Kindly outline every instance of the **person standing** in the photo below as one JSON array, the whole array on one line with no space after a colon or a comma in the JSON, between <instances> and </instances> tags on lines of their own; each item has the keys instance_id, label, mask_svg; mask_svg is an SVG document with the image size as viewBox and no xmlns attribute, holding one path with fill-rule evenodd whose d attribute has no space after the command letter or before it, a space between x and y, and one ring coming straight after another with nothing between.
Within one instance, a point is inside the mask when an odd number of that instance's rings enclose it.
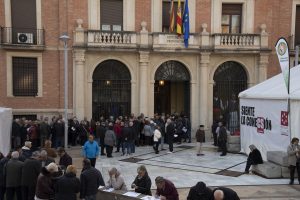
<instances>
[{"instance_id":1,"label":"person standing","mask_svg":"<svg viewBox=\"0 0 300 200\"><path fill-rule=\"evenodd\" d=\"M35 196L35 200L46 200L54 199L55 195L54 186L53 177L56 172L58 172L58 166L54 163L50 163L50 164L42 168L41 172L38 177L37 182L36 192Z\"/></svg>"},{"instance_id":2,"label":"person standing","mask_svg":"<svg viewBox=\"0 0 300 200\"><path fill-rule=\"evenodd\" d=\"M109 127L105 134L104 142L106 147L106 153L108 158L111 158L112 157L113 147L115 145L116 141L115 135L113 129L113 125L111 121L109 124Z\"/></svg>"},{"instance_id":3,"label":"person standing","mask_svg":"<svg viewBox=\"0 0 300 200\"><path fill-rule=\"evenodd\" d=\"M203 156L204 154L202 152L202 143L206 142L205 141L205 136L204 125L200 125L199 128L196 133L197 149L197 156Z\"/></svg>"},{"instance_id":4,"label":"person standing","mask_svg":"<svg viewBox=\"0 0 300 200\"><path fill-rule=\"evenodd\" d=\"M55 146L56 148L64 146L64 121L63 123L62 119L58 119L54 124L53 127L54 125L55 139Z\"/></svg>"},{"instance_id":5,"label":"person standing","mask_svg":"<svg viewBox=\"0 0 300 200\"><path fill-rule=\"evenodd\" d=\"M48 123L48 117L45 117L43 121L40 124L40 129L39 127L40 133L40 146L43 147L45 143L45 142L49 137L51 133L51 129L49 124Z\"/></svg>"},{"instance_id":6,"label":"person standing","mask_svg":"<svg viewBox=\"0 0 300 200\"><path fill-rule=\"evenodd\" d=\"M249 172L249 168L250 170L251 165L263 164L263 160L260 152L255 146L255 144L254 146L253 144L249 146L251 152L250 153L247 159L246 167L245 169L245 173L248 174Z\"/></svg>"},{"instance_id":7,"label":"person standing","mask_svg":"<svg viewBox=\"0 0 300 200\"><path fill-rule=\"evenodd\" d=\"M16 148L20 146L21 144L21 140L22 128L21 126L20 119L15 119L12 124L12 128L11 132L12 140L13 148Z\"/></svg>"},{"instance_id":8,"label":"person standing","mask_svg":"<svg viewBox=\"0 0 300 200\"><path fill-rule=\"evenodd\" d=\"M6 183L5 170L4 170L6 165L10 158L11 154L10 152L5 158L4 156L0 151L0 200L4 200L4 196L6 191Z\"/></svg>"},{"instance_id":9,"label":"person standing","mask_svg":"<svg viewBox=\"0 0 300 200\"><path fill-rule=\"evenodd\" d=\"M20 159L21 161L25 161L26 159L31 157L32 153L31 146L32 148L32 143L30 141L26 141L24 146L21 148L21 152Z\"/></svg>"},{"instance_id":10,"label":"person standing","mask_svg":"<svg viewBox=\"0 0 300 200\"><path fill-rule=\"evenodd\" d=\"M5 170L6 182L6 199L9 200L14 200L14 197L16 194L17 200L22 200L21 185L22 173L22 169L24 165L24 163L20 161L19 160L19 152L15 151L13 153L12 151L12 156L11 160L8 161L4 170Z\"/></svg>"},{"instance_id":11,"label":"person standing","mask_svg":"<svg viewBox=\"0 0 300 200\"><path fill-rule=\"evenodd\" d=\"M24 163L24 165L22 169L22 176L21 180L22 192L22 199L25 200L34 200L35 193L37 181L37 179L41 170L41 163L39 160L40 154L38 151L34 151L36 152L33 152L31 158L26 159Z\"/></svg>"},{"instance_id":12,"label":"person standing","mask_svg":"<svg viewBox=\"0 0 300 200\"><path fill-rule=\"evenodd\" d=\"M158 149L160 142L161 137L162 135L158 125L155 124L155 128L154 132L153 143L154 141L153 147L155 151L156 155L157 154L159 153L159 149Z\"/></svg>"},{"instance_id":13,"label":"person standing","mask_svg":"<svg viewBox=\"0 0 300 200\"><path fill-rule=\"evenodd\" d=\"M105 186L105 184L102 175L99 170L93 167L91 167L91 163L89 159L84 159L83 162L83 170L80 176L80 183L81 181L80 188L80 199L91 200L96 200L96 195L98 191L98 188L101 184L101 186Z\"/></svg>"},{"instance_id":14,"label":"person standing","mask_svg":"<svg viewBox=\"0 0 300 200\"><path fill-rule=\"evenodd\" d=\"M155 181L157 188L156 194L155 196L161 200L179 200L179 196L176 188L174 184L170 181L162 177L158 176L159 177L156 177Z\"/></svg>"},{"instance_id":15,"label":"person standing","mask_svg":"<svg viewBox=\"0 0 300 200\"><path fill-rule=\"evenodd\" d=\"M101 122L101 123L100 127L97 127L96 130L96 134L99 136L100 140L101 151L101 155L106 155L104 152L105 146L104 141L106 129L105 122Z\"/></svg>"},{"instance_id":16,"label":"person standing","mask_svg":"<svg viewBox=\"0 0 300 200\"><path fill-rule=\"evenodd\" d=\"M225 126L225 122L219 122L220 124L219 132L218 141L219 147L221 151L222 152L220 156L226 156L227 152L227 131Z\"/></svg>"},{"instance_id":17,"label":"person standing","mask_svg":"<svg viewBox=\"0 0 300 200\"><path fill-rule=\"evenodd\" d=\"M120 120L117 119L113 127L114 132L116 137L117 148L116 152L119 152L120 150L120 149L122 142L122 133L121 124Z\"/></svg>"},{"instance_id":18,"label":"person standing","mask_svg":"<svg viewBox=\"0 0 300 200\"><path fill-rule=\"evenodd\" d=\"M167 139L169 147L169 152L167 153L173 153L173 148L174 138L175 128L174 124L170 118L168 119L167 120L166 125L166 129Z\"/></svg>"},{"instance_id":19,"label":"person standing","mask_svg":"<svg viewBox=\"0 0 300 200\"><path fill-rule=\"evenodd\" d=\"M58 154L60 158L59 163L59 164L63 170L68 169L66 168L70 165L72 165L72 157L68 155L63 147L60 147L58 150Z\"/></svg>"},{"instance_id":20,"label":"person standing","mask_svg":"<svg viewBox=\"0 0 300 200\"><path fill-rule=\"evenodd\" d=\"M80 189L80 183L79 178L76 177L76 175L77 171L75 166L73 165L69 165L66 169L66 173L60 178L57 181L54 187L55 191L55 200L76 200L76 194L79 193Z\"/></svg>"},{"instance_id":21,"label":"person standing","mask_svg":"<svg viewBox=\"0 0 300 200\"><path fill-rule=\"evenodd\" d=\"M288 147L287 149L288 159L288 163L290 171L290 180L289 184L291 185L294 184L294 179L295 169L297 169L299 185L300 183L300 153L299 138L294 137L293 139L292 137L291 143Z\"/></svg>"},{"instance_id":22,"label":"person standing","mask_svg":"<svg viewBox=\"0 0 300 200\"><path fill-rule=\"evenodd\" d=\"M94 136L91 134L90 133L88 141L86 141L83 148L84 156L86 158L90 160L91 161L91 165L94 167L95 167L96 161L97 156L98 158L99 152L99 146L97 142L95 141L94 140Z\"/></svg>"}]
</instances>

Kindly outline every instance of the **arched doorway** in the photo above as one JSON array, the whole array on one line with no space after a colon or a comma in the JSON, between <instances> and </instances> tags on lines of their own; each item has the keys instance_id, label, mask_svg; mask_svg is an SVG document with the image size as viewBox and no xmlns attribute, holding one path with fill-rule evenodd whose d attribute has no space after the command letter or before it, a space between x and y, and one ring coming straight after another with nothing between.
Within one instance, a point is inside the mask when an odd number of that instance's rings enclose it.
<instances>
[{"instance_id":1,"label":"arched doorway","mask_svg":"<svg viewBox=\"0 0 300 200\"><path fill-rule=\"evenodd\" d=\"M222 120L226 121L228 130L233 133L239 131L239 105L238 94L243 90L247 89L247 74L242 65L236 62L232 61L227 61L220 65L215 72L213 77L214 81L213 94L213 119L218 121L221 117Z\"/></svg>"},{"instance_id":2,"label":"arched doorway","mask_svg":"<svg viewBox=\"0 0 300 200\"><path fill-rule=\"evenodd\" d=\"M101 116L108 118L110 115L115 117L120 116L130 115L131 111L131 76L127 66L120 62L116 60L106 60L98 65L95 70L93 74L93 79L92 100L93 98L92 107L92 115L94 120L99 120Z\"/></svg>"},{"instance_id":3,"label":"arched doorway","mask_svg":"<svg viewBox=\"0 0 300 200\"><path fill-rule=\"evenodd\" d=\"M171 114L173 113L184 114L188 116L190 115L190 75L185 65L177 61L171 61L167 61L160 65L155 74L154 95L155 102L154 103L155 113L163 114Z\"/></svg>"}]
</instances>

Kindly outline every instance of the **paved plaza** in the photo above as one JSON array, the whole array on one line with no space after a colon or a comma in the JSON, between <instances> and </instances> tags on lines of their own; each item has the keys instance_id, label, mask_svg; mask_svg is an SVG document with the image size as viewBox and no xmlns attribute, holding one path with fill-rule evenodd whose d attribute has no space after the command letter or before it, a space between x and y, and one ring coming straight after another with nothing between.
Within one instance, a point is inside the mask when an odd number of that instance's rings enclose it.
<instances>
[{"instance_id":1,"label":"paved plaza","mask_svg":"<svg viewBox=\"0 0 300 200\"><path fill-rule=\"evenodd\" d=\"M196 156L195 151L195 143L184 143L181 145L175 145L174 149L174 153L170 154L166 150L162 151L158 154L155 154L151 146L136 148L136 153L130 156L121 156L121 153L113 153L114 158L109 158L102 156L97 159L96 168L100 170L105 180L108 180L108 169L114 166L119 169L124 177L126 183L129 188L136 175L136 170L139 165L144 164L147 168L152 181L152 189L156 189L154 182L155 177L162 176L174 182L175 186L179 189L180 199L185 199L190 187L194 185L199 181L203 181L209 186L213 187L220 186L224 186L232 188L237 191L242 199L300 199L300 185L288 186L289 179L268 179L252 174L241 174L244 170L247 157L242 154L233 154L229 153L224 157L219 157L220 153L209 143L204 144L204 156ZM74 160L77 166L81 167L80 162L81 160L79 148L71 149L70 154L75 157ZM167 145L163 148L167 149Z\"/></svg>"}]
</instances>

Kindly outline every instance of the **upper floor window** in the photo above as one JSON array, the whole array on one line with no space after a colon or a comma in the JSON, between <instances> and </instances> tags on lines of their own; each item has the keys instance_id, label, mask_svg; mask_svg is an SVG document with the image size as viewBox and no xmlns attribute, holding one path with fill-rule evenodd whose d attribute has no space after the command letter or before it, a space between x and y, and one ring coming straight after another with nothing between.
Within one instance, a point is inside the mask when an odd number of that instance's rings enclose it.
<instances>
[{"instance_id":1,"label":"upper floor window","mask_svg":"<svg viewBox=\"0 0 300 200\"><path fill-rule=\"evenodd\" d=\"M36 0L11 0L11 12L12 34L12 42L15 44L19 43L26 44L32 44L36 43L37 28L36 15Z\"/></svg>"},{"instance_id":2,"label":"upper floor window","mask_svg":"<svg viewBox=\"0 0 300 200\"><path fill-rule=\"evenodd\" d=\"M295 45L300 45L300 6L297 6L296 8L296 12L295 27Z\"/></svg>"},{"instance_id":3,"label":"upper floor window","mask_svg":"<svg viewBox=\"0 0 300 200\"><path fill-rule=\"evenodd\" d=\"M100 5L100 9L101 17L100 15L101 25L101 30L108 31L122 31L123 29L123 0L101 0Z\"/></svg>"},{"instance_id":4,"label":"upper floor window","mask_svg":"<svg viewBox=\"0 0 300 200\"><path fill-rule=\"evenodd\" d=\"M222 33L241 33L241 28L242 10L242 4L222 4Z\"/></svg>"},{"instance_id":5,"label":"upper floor window","mask_svg":"<svg viewBox=\"0 0 300 200\"><path fill-rule=\"evenodd\" d=\"M13 95L16 96L37 96L38 90L38 79L37 58L21 57L12 57L12 69L13 77L12 75L13 81Z\"/></svg>"},{"instance_id":6,"label":"upper floor window","mask_svg":"<svg viewBox=\"0 0 300 200\"><path fill-rule=\"evenodd\" d=\"M171 2L169 1L163 1L162 4L162 32L170 32L170 27L171 9ZM178 1L176 1L174 0L174 26L174 31L172 32L176 32L176 16L178 8ZM181 2L181 5L182 15L183 17L184 6L184 2Z\"/></svg>"}]
</instances>

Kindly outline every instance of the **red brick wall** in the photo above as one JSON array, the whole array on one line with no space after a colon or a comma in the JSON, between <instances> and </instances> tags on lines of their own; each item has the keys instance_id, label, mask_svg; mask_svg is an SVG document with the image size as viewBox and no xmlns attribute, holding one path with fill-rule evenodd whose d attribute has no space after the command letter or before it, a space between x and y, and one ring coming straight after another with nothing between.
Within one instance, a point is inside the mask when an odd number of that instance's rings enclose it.
<instances>
[{"instance_id":1,"label":"red brick wall","mask_svg":"<svg viewBox=\"0 0 300 200\"><path fill-rule=\"evenodd\" d=\"M150 33L151 31L151 0L136 0L135 11L135 24L136 30L138 33L141 29L141 23L142 21L146 21L147 23L147 29Z\"/></svg>"},{"instance_id":2,"label":"red brick wall","mask_svg":"<svg viewBox=\"0 0 300 200\"><path fill-rule=\"evenodd\" d=\"M202 32L201 24L205 23L208 25L207 30L209 33L211 29L211 0L196 0L196 32Z\"/></svg>"},{"instance_id":3,"label":"red brick wall","mask_svg":"<svg viewBox=\"0 0 300 200\"><path fill-rule=\"evenodd\" d=\"M260 25L264 23L268 26L266 31L269 33L269 47L272 51L269 60L268 73L268 77L271 77L281 72L280 68L274 47L279 37L285 37L288 41L291 34L291 28L292 6L292 1L270 0L260 0L255 2L255 32L260 34Z\"/></svg>"}]
</instances>

